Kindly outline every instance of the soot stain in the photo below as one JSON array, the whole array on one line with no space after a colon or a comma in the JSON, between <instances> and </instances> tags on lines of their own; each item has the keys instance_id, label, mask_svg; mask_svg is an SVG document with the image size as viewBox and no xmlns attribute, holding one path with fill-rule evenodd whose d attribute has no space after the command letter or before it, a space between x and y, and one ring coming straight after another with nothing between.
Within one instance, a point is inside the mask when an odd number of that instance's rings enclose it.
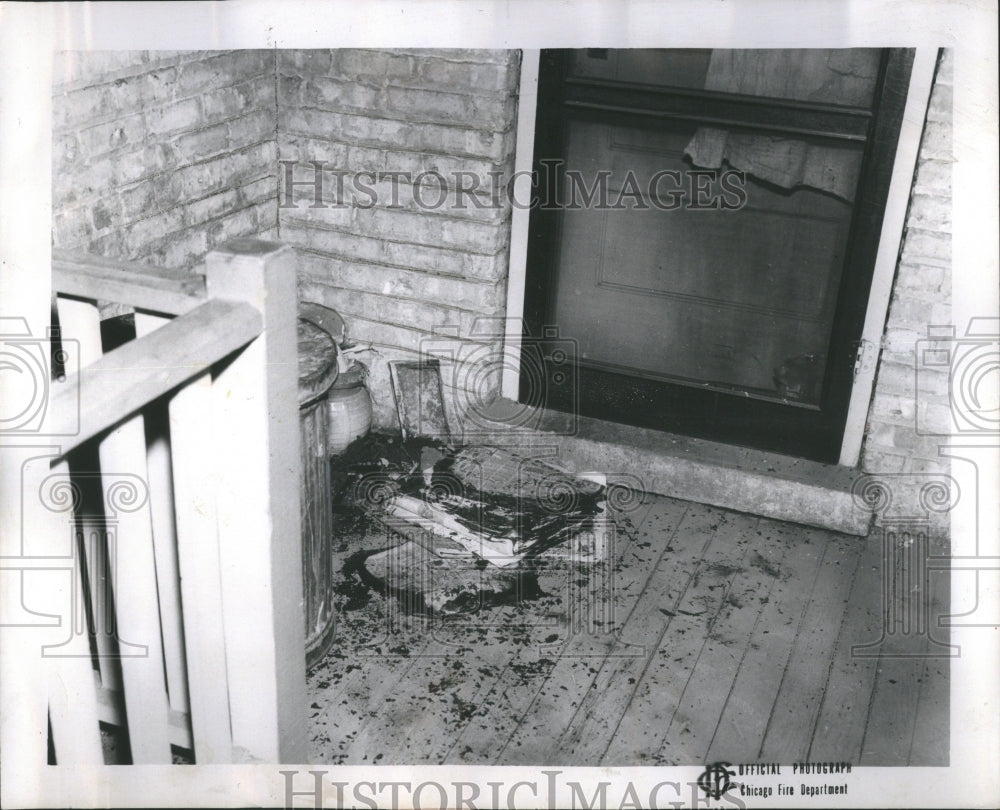
<instances>
[{"instance_id":1,"label":"soot stain","mask_svg":"<svg viewBox=\"0 0 1000 810\"><path fill-rule=\"evenodd\" d=\"M755 551L753 551L750 561L750 565L758 568L770 577L777 579L782 577L782 570Z\"/></svg>"},{"instance_id":2,"label":"soot stain","mask_svg":"<svg viewBox=\"0 0 1000 810\"><path fill-rule=\"evenodd\" d=\"M502 591L471 590L460 593L450 602L448 610L436 609L428 604L422 593L413 589L395 587L391 582L372 573L365 565L367 558L393 547L389 546L377 549L357 551L345 559L342 569L342 576L334 590L344 599L343 609L347 611L358 610L367 607L375 594L396 598L403 614L445 619L458 618L486 609L508 606L516 606L523 602L533 601L550 596L540 585L537 573L531 569L519 568L512 586Z\"/></svg>"}]
</instances>

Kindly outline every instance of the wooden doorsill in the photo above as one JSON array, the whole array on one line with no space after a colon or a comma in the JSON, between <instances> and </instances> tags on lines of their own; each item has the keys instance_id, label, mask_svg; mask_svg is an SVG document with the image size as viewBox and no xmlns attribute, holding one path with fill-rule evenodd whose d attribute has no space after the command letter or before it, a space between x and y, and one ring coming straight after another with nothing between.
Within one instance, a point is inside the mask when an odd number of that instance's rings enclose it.
<instances>
[{"instance_id":1,"label":"wooden doorsill","mask_svg":"<svg viewBox=\"0 0 1000 810\"><path fill-rule=\"evenodd\" d=\"M649 492L790 522L862 536L869 534L874 512L851 493L860 472L856 469L796 458L780 454L534 408L499 398L463 426L460 436L461 443L489 443L547 455L550 460L576 472L599 471Z\"/></svg>"}]
</instances>

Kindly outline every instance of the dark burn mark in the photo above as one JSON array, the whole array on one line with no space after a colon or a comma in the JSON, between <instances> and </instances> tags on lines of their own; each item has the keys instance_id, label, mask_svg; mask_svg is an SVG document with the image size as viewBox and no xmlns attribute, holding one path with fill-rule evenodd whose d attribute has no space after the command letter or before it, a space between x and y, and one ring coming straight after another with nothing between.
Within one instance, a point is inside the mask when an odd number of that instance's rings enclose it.
<instances>
[{"instance_id":1,"label":"dark burn mark","mask_svg":"<svg viewBox=\"0 0 1000 810\"><path fill-rule=\"evenodd\" d=\"M753 551L751 555L750 564L764 572L769 577L776 579L782 578L782 570L762 556L757 551Z\"/></svg>"}]
</instances>

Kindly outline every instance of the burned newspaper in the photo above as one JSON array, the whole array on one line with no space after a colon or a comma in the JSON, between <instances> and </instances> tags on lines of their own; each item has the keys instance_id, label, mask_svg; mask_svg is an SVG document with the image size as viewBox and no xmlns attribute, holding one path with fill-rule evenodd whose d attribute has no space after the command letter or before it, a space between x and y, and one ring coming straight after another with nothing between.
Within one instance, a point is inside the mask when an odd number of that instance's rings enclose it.
<instances>
[{"instance_id":1,"label":"burned newspaper","mask_svg":"<svg viewBox=\"0 0 1000 810\"><path fill-rule=\"evenodd\" d=\"M427 443L401 468L387 460L379 468L360 478L355 490L370 493L380 486L379 495L358 504L373 516L404 534L430 539L430 550L445 557L465 553L474 555L503 568L581 536L597 536L605 516L604 484L599 475L578 476L541 459L528 457L503 448L477 445L463 447L455 451Z\"/></svg>"}]
</instances>

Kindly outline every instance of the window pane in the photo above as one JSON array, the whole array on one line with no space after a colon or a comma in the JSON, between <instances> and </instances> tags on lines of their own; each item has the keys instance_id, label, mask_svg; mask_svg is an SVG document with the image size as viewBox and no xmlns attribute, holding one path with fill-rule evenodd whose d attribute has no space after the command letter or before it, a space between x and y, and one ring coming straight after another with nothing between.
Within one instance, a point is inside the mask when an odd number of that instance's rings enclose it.
<instances>
[{"instance_id":1,"label":"window pane","mask_svg":"<svg viewBox=\"0 0 1000 810\"><path fill-rule=\"evenodd\" d=\"M818 405L852 211L850 202L830 192L799 184L786 188L747 175L743 181L730 176L728 191L721 178L733 168L726 162L716 174L692 166L688 152L700 129L693 125L676 125L660 130L573 120L568 125L566 169L579 172L580 182L563 177L562 202L570 201L573 183L592 189L601 171L607 171L607 205L581 205L563 212L555 312L562 334L578 340L581 358L606 369L806 405ZM861 146L844 147L859 166ZM805 149L823 149L822 144L800 141ZM744 199L733 190L741 183Z\"/></svg>"},{"instance_id":2,"label":"window pane","mask_svg":"<svg viewBox=\"0 0 1000 810\"><path fill-rule=\"evenodd\" d=\"M695 49L588 49L575 52L571 75L581 78L593 78L633 83L684 88L857 107L871 107L879 66L880 50L874 49L699 50Z\"/></svg>"}]
</instances>

